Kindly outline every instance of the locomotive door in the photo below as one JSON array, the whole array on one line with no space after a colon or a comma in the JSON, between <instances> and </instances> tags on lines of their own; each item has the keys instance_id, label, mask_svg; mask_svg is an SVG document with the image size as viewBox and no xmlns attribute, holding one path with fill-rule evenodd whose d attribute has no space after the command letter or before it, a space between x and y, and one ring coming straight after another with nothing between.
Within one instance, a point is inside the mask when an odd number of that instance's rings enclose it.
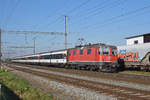
<instances>
[{"instance_id":1,"label":"locomotive door","mask_svg":"<svg viewBox=\"0 0 150 100\"><path fill-rule=\"evenodd\" d=\"M98 52L99 56L99 61L102 61L102 48L100 47Z\"/></svg>"},{"instance_id":2,"label":"locomotive door","mask_svg":"<svg viewBox=\"0 0 150 100\"><path fill-rule=\"evenodd\" d=\"M109 48L107 47L102 47L101 50L101 61L106 62L110 61L109 50Z\"/></svg>"}]
</instances>

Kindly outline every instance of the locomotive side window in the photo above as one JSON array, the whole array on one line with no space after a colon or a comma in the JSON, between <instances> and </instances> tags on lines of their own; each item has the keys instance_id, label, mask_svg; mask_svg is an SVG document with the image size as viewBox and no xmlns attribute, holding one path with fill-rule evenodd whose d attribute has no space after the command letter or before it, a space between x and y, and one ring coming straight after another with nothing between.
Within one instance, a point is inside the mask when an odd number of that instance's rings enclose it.
<instances>
[{"instance_id":1,"label":"locomotive side window","mask_svg":"<svg viewBox=\"0 0 150 100\"><path fill-rule=\"evenodd\" d=\"M87 54L91 54L91 49L88 49L87 52Z\"/></svg>"},{"instance_id":2,"label":"locomotive side window","mask_svg":"<svg viewBox=\"0 0 150 100\"><path fill-rule=\"evenodd\" d=\"M80 50L80 55L83 55L83 50Z\"/></svg>"},{"instance_id":3,"label":"locomotive side window","mask_svg":"<svg viewBox=\"0 0 150 100\"><path fill-rule=\"evenodd\" d=\"M76 51L74 49L73 54L74 55L76 55Z\"/></svg>"},{"instance_id":4,"label":"locomotive side window","mask_svg":"<svg viewBox=\"0 0 150 100\"><path fill-rule=\"evenodd\" d=\"M102 48L99 48L99 54L102 54Z\"/></svg>"},{"instance_id":5,"label":"locomotive side window","mask_svg":"<svg viewBox=\"0 0 150 100\"><path fill-rule=\"evenodd\" d=\"M108 55L109 53L109 48L103 48L102 51L104 55Z\"/></svg>"}]
</instances>

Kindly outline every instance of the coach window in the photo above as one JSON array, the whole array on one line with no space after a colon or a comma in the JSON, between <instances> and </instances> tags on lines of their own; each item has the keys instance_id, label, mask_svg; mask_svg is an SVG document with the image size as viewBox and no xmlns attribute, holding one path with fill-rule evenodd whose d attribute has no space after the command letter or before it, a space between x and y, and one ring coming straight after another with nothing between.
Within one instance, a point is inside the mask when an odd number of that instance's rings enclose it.
<instances>
[{"instance_id":1,"label":"coach window","mask_svg":"<svg viewBox=\"0 0 150 100\"><path fill-rule=\"evenodd\" d=\"M51 58L49 59L52 59L52 55L48 56Z\"/></svg>"},{"instance_id":2,"label":"coach window","mask_svg":"<svg viewBox=\"0 0 150 100\"><path fill-rule=\"evenodd\" d=\"M52 57L52 59L55 59L55 54L53 54Z\"/></svg>"},{"instance_id":3,"label":"coach window","mask_svg":"<svg viewBox=\"0 0 150 100\"><path fill-rule=\"evenodd\" d=\"M76 51L74 49L73 54L74 55L76 55Z\"/></svg>"},{"instance_id":4,"label":"coach window","mask_svg":"<svg viewBox=\"0 0 150 100\"><path fill-rule=\"evenodd\" d=\"M50 59L50 55L46 55L45 58L46 59Z\"/></svg>"},{"instance_id":5,"label":"coach window","mask_svg":"<svg viewBox=\"0 0 150 100\"><path fill-rule=\"evenodd\" d=\"M91 49L88 49L87 52L87 54L91 54Z\"/></svg>"},{"instance_id":6,"label":"coach window","mask_svg":"<svg viewBox=\"0 0 150 100\"><path fill-rule=\"evenodd\" d=\"M83 50L80 50L80 55L83 55Z\"/></svg>"},{"instance_id":7,"label":"coach window","mask_svg":"<svg viewBox=\"0 0 150 100\"><path fill-rule=\"evenodd\" d=\"M149 57L149 63L150 61L150 55Z\"/></svg>"},{"instance_id":8,"label":"coach window","mask_svg":"<svg viewBox=\"0 0 150 100\"><path fill-rule=\"evenodd\" d=\"M62 59L63 57L63 55L62 54L58 54L58 59Z\"/></svg>"},{"instance_id":9,"label":"coach window","mask_svg":"<svg viewBox=\"0 0 150 100\"><path fill-rule=\"evenodd\" d=\"M29 61L31 58L32 57L28 57Z\"/></svg>"},{"instance_id":10,"label":"coach window","mask_svg":"<svg viewBox=\"0 0 150 100\"><path fill-rule=\"evenodd\" d=\"M56 55L54 53L53 55L53 59L56 59Z\"/></svg>"},{"instance_id":11,"label":"coach window","mask_svg":"<svg viewBox=\"0 0 150 100\"><path fill-rule=\"evenodd\" d=\"M63 60L66 56L66 54L62 54L62 55Z\"/></svg>"},{"instance_id":12,"label":"coach window","mask_svg":"<svg viewBox=\"0 0 150 100\"><path fill-rule=\"evenodd\" d=\"M41 59L44 59L44 56L42 54Z\"/></svg>"},{"instance_id":13,"label":"coach window","mask_svg":"<svg viewBox=\"0 0 150 100\"><path fill-rule=\"evenodd\" d=\"M58 59L59 58L59 54L55 54L55 59Z\"/></svg>"},{"instance_id":14,"label":"coach window","mask_svg":"<svg viewBox=\"0 0 150 100\"><path fill-rule=\"evenodd\" d=\"M61 54L58 54L57 57L57 59L61 59L62 58Z\"/></svg>"},{"instance_id":15,"label":"coach window","mask_svg":"<svg viewBox=\"0 0 150 100\"><path fill-rule=\"evenodd\" d=\"M35 56L33 57L32 58L32 59L36 59L36 56Z\"/></svg>"}]
</instances>

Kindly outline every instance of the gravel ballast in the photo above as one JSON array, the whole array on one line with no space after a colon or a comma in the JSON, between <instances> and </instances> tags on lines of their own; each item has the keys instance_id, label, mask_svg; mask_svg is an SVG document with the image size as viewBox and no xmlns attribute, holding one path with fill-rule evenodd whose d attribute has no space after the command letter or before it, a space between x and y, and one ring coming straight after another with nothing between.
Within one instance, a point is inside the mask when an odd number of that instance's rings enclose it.
<instances>
[{"instance_id":1,"label":"gravel ballast","mask_svg":"<svg viewBox=\"0 0 150 100\"><path fill-rule=\"evenodd\" d=\"M48 89L46 90L51 90L51 92L53 91L55 93L62 94L58 96L58 99L73 100L116 100L118 99L110 96L106 96L108 95L98 93L94 91L89 90L84 88L80 88L70 85L62 83L56 81L50 80L46 78L41 77L29 74L30 73L26 73L19 71L15 71L17 70L13 71L14 74L18 74L17 75L33 82L34 85L39 86Z\"/></svg>"},{"instance_id":2,"label":"gravel ballast","mask_svg":"<svg viewBox=\"0 0 150 100\"><path fill-rule=\"evenodd\" d=\"M130 88L137 89L141 90L150 91L150 85L138 84L137 82L136 84L131 82L119 81L108 79L97 78L91 77L83 76L72 74L57 72L56 72L48 70L38 69L26 67L23 67L24 68L31 69L31 70L43 72L52 74L64 76L71 77L79 79L84 79L85 80L97 82L108 84L119 86L127 87ZM23 66L15 66L17 67L21 67Z\"/></svg>"}]
</instances>

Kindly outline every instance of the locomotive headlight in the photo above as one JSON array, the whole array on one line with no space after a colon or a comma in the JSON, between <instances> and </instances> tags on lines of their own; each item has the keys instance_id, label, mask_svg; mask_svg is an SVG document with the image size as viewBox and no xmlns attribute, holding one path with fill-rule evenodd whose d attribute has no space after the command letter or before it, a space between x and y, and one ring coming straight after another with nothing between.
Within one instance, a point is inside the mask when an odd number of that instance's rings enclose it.
<instances>
[{"instance_id":1,"label":"locomotive headlight","mask_svg":"<svg viewBox=\"0 0 150 100\"><path fill-rule=\"evenodd\" d=\"M110 55L109 57L110 61L112 58Z\"/></svg>"}]
</instances>

